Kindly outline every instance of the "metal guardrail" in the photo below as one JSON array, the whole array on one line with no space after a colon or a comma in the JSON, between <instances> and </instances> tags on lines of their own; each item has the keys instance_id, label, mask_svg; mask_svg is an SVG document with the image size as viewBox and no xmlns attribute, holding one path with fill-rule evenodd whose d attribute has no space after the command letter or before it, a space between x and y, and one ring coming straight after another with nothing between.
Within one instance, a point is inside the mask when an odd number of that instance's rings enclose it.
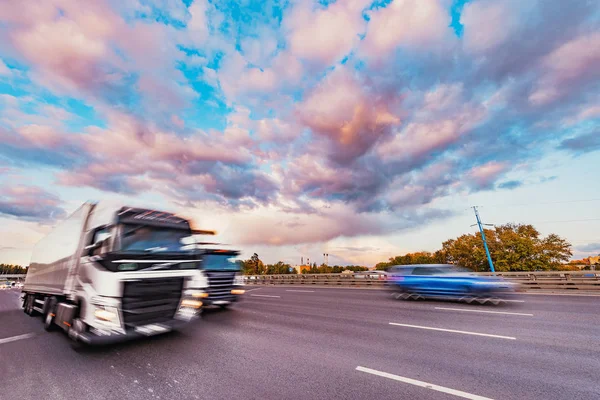
<instances>
[{"instance_id":1,"label":"metal guardrail","mask_svg":"<svg viewBox=\"0 0 600 400\"><path fill-rule=\"evenodd\" d=\"M531 272L518 272L476 273L482 276L500 276L508 281L520 283L522 289L526 291L545 290L600 290L600 271L553 271ZM366 274L302 274L298 275L266 275L244 276L245 285L296 285L338 287L359 287L384 288L386 281L385 276L377 277Z\"/></svg>"}]
</instances>

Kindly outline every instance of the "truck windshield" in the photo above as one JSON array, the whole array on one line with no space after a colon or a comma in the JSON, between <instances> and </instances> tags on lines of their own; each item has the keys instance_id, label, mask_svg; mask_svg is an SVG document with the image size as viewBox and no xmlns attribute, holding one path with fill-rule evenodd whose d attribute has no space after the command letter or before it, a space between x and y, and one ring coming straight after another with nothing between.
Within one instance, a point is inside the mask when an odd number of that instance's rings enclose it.
<instances>
[{"instance_id":1,"label":"truck windshield","mask_svg":"<svg viewBox=\"0 0 600 400\"><path fill-rule=\"evenodd\" d=\"M234 271L236 271L240 269L238 264L234 261L234 256L226 254L212 254L208 255L203 255L202 268L206 270Z\"/></svg>"},{"instance_id":2,"label":"truck windshield","mask_svg":"<svg viewBox=\"0 0 600 400\"><path fill-rule=\"evenodd\" d=\"M189 237L190 233L186 230L172 229L167 229L155 227L139 225L124 225L121 238L121 251L125 251L146 252L150 253L155 252L186 252L191 249L183 243L183 239Z\"/></svg>"}]
</instances>

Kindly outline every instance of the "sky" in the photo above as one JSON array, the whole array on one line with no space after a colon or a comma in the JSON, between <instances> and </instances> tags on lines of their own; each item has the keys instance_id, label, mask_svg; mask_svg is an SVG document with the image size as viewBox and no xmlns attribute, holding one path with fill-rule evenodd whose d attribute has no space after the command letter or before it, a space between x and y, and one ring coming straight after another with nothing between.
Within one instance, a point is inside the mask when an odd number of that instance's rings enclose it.
<instances>
[{"instance_id":1,"label":"sky","mask_svg":"<svg viewBox=\"0 0 600 400\"><path fill-rule=\"evenodd\" d=\"M573 244L574 258L600 254L600 6L597 1L443 0L279 0L100 0L89 2L74 0L30 1L25 9L20 0L3 0L0 5L0 261L27 265L33 245L85 201L111 201L174 212L192 218L197 228L217 230L217 240L241 249L245 258L256 252L263 261L298 264L302 256L320 264L327 252L330 264L358 264L370 266L404 252L437 250L444 240L476 231L472 205L477 205L486 224L533 223L542 234L557 233Z\"/></svg>"}]
</instances>

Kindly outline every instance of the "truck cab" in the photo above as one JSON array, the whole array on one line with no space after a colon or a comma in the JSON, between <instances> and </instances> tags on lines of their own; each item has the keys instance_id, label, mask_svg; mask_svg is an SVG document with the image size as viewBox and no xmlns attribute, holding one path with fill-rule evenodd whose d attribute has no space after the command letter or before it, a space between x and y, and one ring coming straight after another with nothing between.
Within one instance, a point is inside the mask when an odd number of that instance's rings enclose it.
<instances>
[{"instance_id":1,"label":"truck cab","mask_svg":"<svg viewBox=\"0 0 600 400\"><path fill-rule=\"evenodd\" d=\"M201 256L193 247L186 245L186 239L195 234L188 221L173 214L154 210L126 207L117 208L90 203L86 203L35 246L32 259L23 289L24 310L28 315L42 314L46 329L61 327L73 341L91 344L112 342L166 332L180 327L196 319L207 296L208 280L200 268Z\"/></svg>"},{"instance_id":2,"label":"truck cab","mask_svg":"<svg viewBox=\"0 0 600 400\"><path fill-rule=\"evenodd\" d=\"M241 273L241 265L236 260L240 253L234 250L216 249L204 249L202 252L202 260L200 264L200 268L208 279L208 297L204 299L205 305L211 305L218 306L225 308L238 301L245 292L243 277Z\"/></svg>"}]
</instances>

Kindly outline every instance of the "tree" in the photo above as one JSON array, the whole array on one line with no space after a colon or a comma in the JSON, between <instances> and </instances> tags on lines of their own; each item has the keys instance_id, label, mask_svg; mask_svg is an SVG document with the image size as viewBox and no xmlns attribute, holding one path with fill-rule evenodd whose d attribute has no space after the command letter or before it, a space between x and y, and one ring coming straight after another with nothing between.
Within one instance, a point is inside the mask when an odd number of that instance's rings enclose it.
<instances>
[{"instance_id":1,"label":"tree","mask_svg":"<svg viewBox=\"0 0 600 400\"><path fill-rule=\"evenodd\" d=\"M549 270L563 268L563 263L569 260L572 255L570 243L554 233L544 237L530 224L507 224L484 230L492 260L497 271ZM483 244L481 233L466 234L454 239L450 239L444 242L441 249L433 253L423 252L410 253L390 258L388 262L383 262L376 264L376 269L384 270L394 265L445 263L453 263L470 269L474 271L489 271L489 265Z\"/></svg>"},{"instance_id":2,"label":"tree","mask_svg":"<svg viewBox=\"0 0 600 400\"><path fill-rule=\"evenodd\" d=\"M492 230L485 230L488 246L496 271L524 271L557 269L572 256L570 243L553 233L542 239L539 232L530 224L507 224L496 227ZM468 234L444 242L442 251L446 253L448 261L476 271L488 271L489 267L480 233Z\"/></svg>"},{"instance_id":3,"label":"tree","mask_svg":"<svg viewBox=\"0 0 600 400\"><path fill-rule=\"evenodd\" d=\"M27 268L18 265L6 264L0 264L0 274L26 274L27 272Z\"/></svg>"}]
</instances>

